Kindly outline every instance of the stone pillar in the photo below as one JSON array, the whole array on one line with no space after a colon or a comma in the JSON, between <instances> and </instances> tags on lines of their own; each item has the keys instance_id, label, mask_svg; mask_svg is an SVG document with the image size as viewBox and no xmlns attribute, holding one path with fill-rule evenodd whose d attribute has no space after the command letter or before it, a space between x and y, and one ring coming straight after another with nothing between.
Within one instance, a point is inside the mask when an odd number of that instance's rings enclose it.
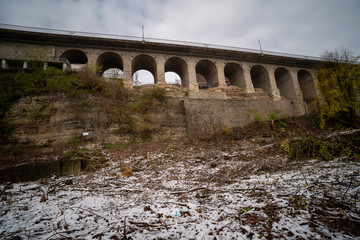
<instances>
[{"instance_id":1,"label":"stone pillar","mask_svg":"<svg viewBox=\"0 0 360 240\"><path fill-rule=\"evenodd\" d=\"M188 89L191 91L199 91L197 80L196 73L196 63L195 59L188 59L187 62L189 78L189 84Z\"/></svg>"},{"instance_id":2,"label":"stone pillar","mask_svg":"<svg viewBox=\"0 0 360 240\"><path fill-rule=\"evenodd\" d=\"M225 78L224 69L225 63L223 61L219 62L221 61L216 61L215 63L217 70L217 75L218 79L219 87L227 87Z\"/></svg>"},{"instance_id":3,"label":"stone pillar","mask_svg":"<svg viewBox=\"0 0 360 240\"><path fill-rule=\"evenodd\" d=\"M296 95L296 100L297 102L301 102L305 101L303 99L303 95L298 81L297 74L297 70L293 68L288 68L289 72L291 76L294 88Z\"/></svg>"},{"instance_id":4,"label":"stone pillar","mask_svg":"<svg viewBox=\"0 0 360 240\"><path fill-rule=\"evenodd\" d=\"M24 61L23 64L23 69L26 69L28 66L28 62Z\"/></svg>"},{"instance_id":5,"label":"stone pillar","mask_svg":"<svg viewBox=\"0 0 360 240\"><path fill-rule=\"evenodd\" d=\"M308 69L308 70L311 75L314 82L315 89L318 97L321 95L318 89L318 81L316 71L312 69Z\"/></svg>"},{"instance_id":6,"label":"stone pillar","mask_svg":"<svg viewBox=\"0 0 360 240\"><path fill-rule=\"evenodd\" d=\"M245 92L248 93L254 93L255 91L252 81L250 72L251 68L250 64L244 63L242 66L244 72L245 88Z\"/></svg>"},{"instance_id":7,"label":"stone pillar","mask_svg":"<svg viewBox=\"0 0 360 240\"><path fill-rule=\"evenodd\" d=\"M127 54L127 55L122 56L123 64L123 79L124 85L131 88L133 87L132 70L132 59L133 59L131 55Z\"/></svg>"},{"instance_id":8,"label":"stone pillar","mask_svg":"<svg viewBox=\"0 0 360 240\"><path fill-rule=\"evenodd\" d=\"M1 60L1 68L5 68L4 69L9 67L9 65L7 61L5 60Z\"/></svg>"},{"instance_id":9,"label":"stone pillar","mask_svg":"<svg viewBox=\"0 0 360 240\"><path fill-rule=\"evenodd\" d=\"M165 58L161 56L157 56L155 59L156 63L156 72L154 77L155 79L155 83L158 85L166 85L165 76L165 68L164 70L165 64Z\"/></svg>"},{"instance_id":10,"label":"stone pillar","mask_svg":"<svg viewBox=\"0 0 360 240\"><path fill-rule=\"evenodd\" d=\"M297 75L297 69L293 68L288 68L288 69L290 73L294 88L296 96L296 103L299 107L299 115L303 115L306 114L307 110L306 103L305 103L303 98L303 94L300 87Z\"/></svg>"},{"instance_id":11,"label":"stone pillar","mask_svg":"<svg viewBox=\"0 0 360 240\"><path fill-rule=\"evenodd\" d=\"M272 97L274 101L278 101L281 100L281 97L279 89L277 87L275 77L275 68L272 66L266 66L266 67L268 71L269 77L270 89Z\"/></svg>"},{"instance_id":12,"label":"stone pillar","mask_svg":"<svg viewBox=\"0 0 360 240\"><path fill-rule=\"evenodd\" d=\"M48 68L48 63L46 62L44 62L43 67L45 70Z\"/></svg>"}]
</instances>

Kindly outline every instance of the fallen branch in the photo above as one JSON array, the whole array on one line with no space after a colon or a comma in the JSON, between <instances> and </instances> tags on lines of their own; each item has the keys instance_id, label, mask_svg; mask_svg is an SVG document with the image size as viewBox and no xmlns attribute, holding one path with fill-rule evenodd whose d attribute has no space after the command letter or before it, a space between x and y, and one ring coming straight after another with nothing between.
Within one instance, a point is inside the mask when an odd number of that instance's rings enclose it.
<instances>
[{"instance_id":1,"label":"fallen branch","mask_svg":"<svg viewBox=\"0 0 360 240\"><path fill-rule=\"evenodd\" d=\"M72 207L69 209L77 209L76 212L80 209L84 211L86 211L92 214L102 218L106 219L106 218L98 214L93 212L93 211L80 207Z\"/></svg>"},{"instance_id":2,"label":"fallen branch","mask_svg":"<svg viewBox=\"0 0 360 240\"><path fill-rule=\"evenodd\" d=\"M341 202L343 202L346 194L347 194L348 191L353 181L353 176L351 176L351 179L349 184L347 188L342 197Z\"/></svg>"},{"instance_id":3,"label":"fallen branch","mask_svg":"<svg viewBox=\"0 0 360 240\"><path fill-rule=\"evenodd\" d=\"M166 204L173 204L186 207L189 209L191 208L187 205L182 203L172 202L163 202Z\"/></svg>"},{"instance_id":4,"label":"fallen branch","mask_svg":"<svg viewBox=\"0 0 360 240\"><path fill-rule=\"evenodd\" d=\"M169 226L165 224L161 225L148 223L144 222L128 221L131 225L132 224L139 226L148 227L153 227L158 228L163 227L167 228Z\"/></svg>"},{"instance_id":5,"label":"fallen branch","mask_svg":"<svg viewBox=\"0 0 360 240\"><path fill-rule=\"evenodd\" d=\"M186 191L181 191L169 193L173 195L178 195L186 193L195 192L193 191L204 190L208 188L202 187L198 187L200 188L196 188Z\"/></svg>"}]
</instances>

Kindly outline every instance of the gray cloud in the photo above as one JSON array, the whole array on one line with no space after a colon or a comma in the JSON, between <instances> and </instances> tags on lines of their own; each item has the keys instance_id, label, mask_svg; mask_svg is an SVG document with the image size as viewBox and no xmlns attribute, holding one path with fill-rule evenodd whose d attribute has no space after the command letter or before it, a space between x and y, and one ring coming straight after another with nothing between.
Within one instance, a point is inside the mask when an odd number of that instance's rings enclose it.
<instances>
[{"instance_id":1,"label":"gray cloud","mask_svg":"<svg viewBox=\"0 0 360 240\"><path fill-rule=\"evenodd\" d=\"M267 50L317 56L326 49L331 50L337 48L346 47L353 51L356 55L360 55L360 45L358 39L360 39L360 1L354 0L341 1L337 0L228 0L155 0L149 1L133 0L12 0L0 0L0 22L5 23L39 27L57 28L78 31L86 31L141 36L141 26L145 24L145 35L149 37L210 43L248 48L258 48L258 39L260 39L263 49Z\"/></svg>"}]
</instances>

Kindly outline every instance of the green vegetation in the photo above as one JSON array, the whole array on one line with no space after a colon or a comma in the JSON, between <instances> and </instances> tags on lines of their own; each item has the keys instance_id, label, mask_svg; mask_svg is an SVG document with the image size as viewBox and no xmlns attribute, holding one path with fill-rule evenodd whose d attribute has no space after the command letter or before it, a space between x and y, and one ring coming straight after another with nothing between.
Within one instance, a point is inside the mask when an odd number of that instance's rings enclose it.
<instances>
[{"instance_id":1,"label":"green vegetation","mask_svg":"<svg viewBox=\"0 0 360 240\"><path fill-rule=\"evenodd\" d=\"M33 64L31 68L16 72L2 72L0 75L0 130L1 138L6 138L12 131L11 119L9 116L10 107L22 97L30 95L36 95L57 93L61 92L71 97L80 97L89 94L101 95L109 99L113 99L123 101L127 98L127 93L122 84L122 80L105 85L105 81L94 73L90 71L83 71L76 73L65 72L59 69L50 67L46 69ZM32 119L37 121L49 118L56 110L55 106L45 102L40 108L28 109L28 116ZM114 107L114 101L99 101L97 103L105 102L103 105L113 109L120 109Z\"/></svg>"},{"instance_id":2,"label":"green vegetation","mask_svg":"<svg viewBox=\"0 0 360 240\"><path fill-rule=\"evenodd\" d=\"M167 106L168 102L168 98L166 95L166 91L162 88L157 87L153 87L149 89L146 89L140 97L140 100L132 104L132 108L135 112L144 113L148 112L151 110L155 110L159 109L164 108Z\"/></svg>"},{"instance_id":3,"label":"green vegetation","mask_svg":"<svg viewBox=\"0 0 360 240\"><path fill-rule=\"evenodd\" d=\"M329 136L321 135L309 134L305 135L299 139L285 140L281 142L280 146L288 155L290 159L301 160L311 159L316 158L322 160L331 160L338 157L346 157L351 159L360 160L360 132L351 133L342 135L333 135Z\"/></svg>"},{"instance_id":4,"label":"green vegetation","mask_svg":"<svg viewBox=\"0 0 360 240\"><path fill-rule=\"evenodd\" d=\"M337 50L331 52L325 51L322 56L325 62L321 65L317 75L318 81L318 88L321 94L319 101L319 115L321 128L325 127L326 123L333 121L341 121L342 124L347 124L354 125L358 117L360 106L360 66L358 61L360 57L354 57L350 51L345 49Z\"/></svg>"},{"instance_id":5,"label":"green vegetation","mask_svg":"<svg viewBox=\"0 0 360 240\"><path fill-rule=\"evenodd\" d=\"M131 118L131 126L132 132L139 135L142 141L150 140L152 138L152 134L154 130L154 129L143 121L139 119L135 118Z\"/></svg>"},{"instance_id":6,"label":"green vegetation","mask_svg":"<svg viewBox=\"0 0 360 240\"><path fill-rule=\"evenodd\" d=\"M45 120L49 120L52 115L56 112L56 108L54 105L45 103L41 107L32 109L28 109L28 114L30 118L34 120L34 122L44 121Z\"/></svg>"},{"instance_id":7,"label":"green vegetation","mask_svg":"<svg viewBox=\"0 0 360 240\"><path fill-rule=\"evenodd\" d=\"M225 126L223 129L223 133L227 136L231 136L234 132L233 129L229 128Z\"/></svg>"},{"instance_id":8,"label":"green vegetation","mask_svg":"<svg viewBox=\"0 0 360 240\"><path fill-rule=\"evenodd\" d=\"M33 123L34 131L40 123L46 123L59 112L63 97L64 96L71 100L66 102L67 106L78 122L86 122L86 118L90 115L95 117L88 127L93 128L106 129L110 126L119 126L119 134L127 134L131 135L129 142L150 140L155 130L150 122L149 114L163 109L170 104L165 90L157 87L137 87L132 93L125 87L122 79L105 80L95 73L99 70L96 65L91 65L85 70L78 72L67 72L51 67L45 69L43 63L34 61L35 57L28 57L28 69L14 70L1 70L0 77L0 140L2 144L0 157L2 161L7 161L11 158L20 158L26 154L27 149L12 140L11 135L13 126L10 109L12 105L24 97L32 97L32 104L23 109L27 124ZM68 157L82 155L89 152L80 150L85 140L76 134L70 141L57 149L66 149L71 150ZM106 149L121 147L125 144L112 144L103 145ZM42 149L33 149L32 154L40 153ZM56 102L57 96L60 96L60 102ZM49 147L42 144L39 148Z\"/></svg>"}]
</instances>

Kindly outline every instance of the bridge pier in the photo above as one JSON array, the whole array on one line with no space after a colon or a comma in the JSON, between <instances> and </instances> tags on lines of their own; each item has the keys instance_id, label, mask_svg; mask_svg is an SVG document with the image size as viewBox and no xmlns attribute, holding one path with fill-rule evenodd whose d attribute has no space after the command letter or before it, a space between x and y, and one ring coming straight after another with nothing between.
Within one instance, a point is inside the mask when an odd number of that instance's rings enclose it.
<instances>
[{"instance_id":1,"label":"bridge pier","mask_svg":"<svg viewBox=\"0 0 360 240\"><path fill-rule=\"evenodd\" d=\"M242 67L244 72L245 88L245 92L248 93L254 93L255 91L251 78L250 71L251 68L250 67L248 64L243 64Z\"/></svg>"},{"instance_id":2,"label":"bridge pier","mask_svg":"<svg viewBox=\"0 0 360 240\"><path fill-rule=\"evenodd\" d=\"M225 64L222 60L221 62L215 62L216 68L218 69L217 73L218 77L217 75L219 87L227 87L225 78L224 71Z\"/></svg>"},{"instance_id":3,"label":"bridge pier","mask_svg":"<svg viewBox=\"0 0 360 240\"><path fill-rule=\"evenodd\" d=\"M199 91L197 80L196 71L196 61L192 59L191 59L187 61L188 66L189 78L189 85L188 87L189 91Z\"/></svg>"},{"instance_id":4,"label":"bridge pier","mask_svg":"<svg viewBox=\"0 0 360 240\"><path fill-rule=\"evenodd\" d=\"M133 88L132 70L131 71L132 67L131 65L132 61L132 57L128 55L124 55L123 58L123 79L124 85L129 87L132 88Z\"/></svg>"},{"instance_id":5,"label":"bridge pier","mask_svg":"<svg viewBox=\"0 0 360 240\"><path fill-rule=\"evenodd\" d=\"M275 67L271 66L272 67L267 66L269 67L266 67L268 71L269 75L270 89L271 93L270 94L272 97L274 101L278 101L282 99L281 98L280 92L277 86L275 76Z\"/></svg>"},{"instance_id":6,"label":"bridge pier","mask_svg":"<svg viewBox=\"0 0 360 240\"><path fill-rule=\"evenodd\" d=\"M160 56L158 56L155 58L156 64L156 76L154 76L155 82L155 84L160 85L166 85L165 76L165 68L164 70L165 62L165 58Z\"/></svg>"}]
</instances>

